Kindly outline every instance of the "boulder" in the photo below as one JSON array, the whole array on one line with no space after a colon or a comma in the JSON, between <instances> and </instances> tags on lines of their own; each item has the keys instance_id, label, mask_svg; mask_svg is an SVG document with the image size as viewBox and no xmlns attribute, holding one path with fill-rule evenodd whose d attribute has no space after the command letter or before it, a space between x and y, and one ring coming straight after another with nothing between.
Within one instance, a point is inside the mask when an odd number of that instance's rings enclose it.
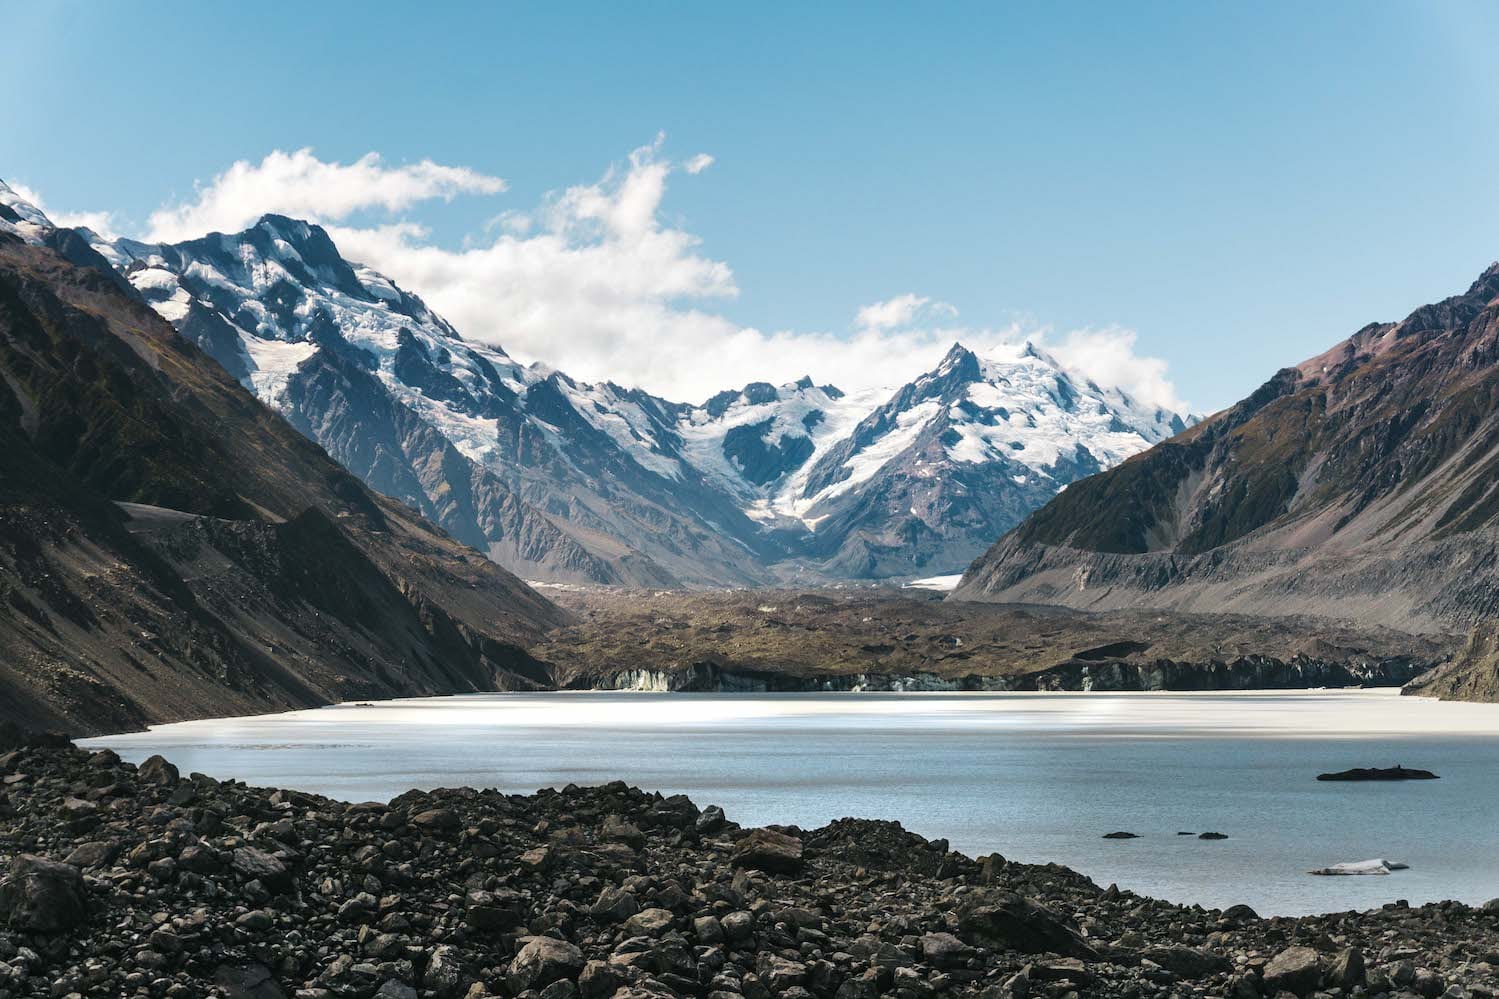
<instances>
[{"instance_id":1,"label":"boulder","mask_svg":"<svg viewBox=\"0 0 1499 999\"><path fill-rule=\"evenodd\" d=\"M456 812L447 808L435 808L419 812L411 818L410 822L420 830L430 832L448 832L458 829L462 823Z\"/></svg>"},{"instance_id":2,"label":"boulder","mask_svg":"<svg viewBox=\"0 0 1499 999\"><path fill-rule=\"evenodd\" d=\"M1016 950L1027 953L1052 953L1088 959L1096 958L1096 952L1075 929L1049 909L1031 900L1013 893L974 893L964 904L959 913L959 933L970 943Z\"/></svg>"},{"instance_id":3,"label":"boulder","mask_svg":"<svg viewBox=\"0 0 1499 999\"><path fill-rule=\"evenodd\" d=\"M1180 945L1168 945L1149 948L1141 953L1141 957L1151 961L1184 979L1193 980L1231 971L1233 966L1229 959L1211 951Z\"/></svg>"},{"instance_id":4,"label":"boulder","mask_svg":"<svg viewBox=\"0 0 1499 999\"><path fill-rule=\"evenodd\" d=\"M1308 996L1320 986L1322 977L1322 968L1320 956L1314 949L1302 946L1294 946L1278 952L1265 966L1262 973L1262 979L1268 992L1287 991L1299 996Z\"/></svg>"},{"instance_id":5,"label":"boulder","mask_svg":"<svg viewBox=\"0 0 1499 999\"><path fill-rule=\"evenodd\" d=\"M736 847L733 856L733 866L777 874L792 874L800 872L804 866L802 841L795 837L768 829L754 829Z\"/></svg>"},{"instance_id":6,"label":"boulder","mask_svg":"<svg viewBox=\"0 0 1499 999\"><path fill-rule=\"evenodd\" d=\"M138 771L138 777L143 782L164 785L175 785L181 777L178 768L159 755L152 755L140 764Z\"/></svg>"},{"instance_id":7,"label":"boulder","mask_svg":"<svg viewBox=\"0 0 1499 999\"><path fill-rule=\"evenodd\" d=\"M1366 977L1365 963L1361 952L1353 948L1346 948L1335 957L1327 969L1327 979L1329 984L1347 990L1364 985Z\"/></svg>"},{"instance_id":8,"label":"boulder","mask_svg":"<svg viewBox=\"0 0 1499 999\"><path fill-rule=\"evenodd\" d=\"M945 932L926 933L920 940L922 960L928 964L938 968L950 968L962 966L977 952L953 934Z\"/></svg>"},{"instance_id":9,"label":"boulder","mask_svg":"<svg viewBox=\"0 0 1499 999\"><path fill-rule=\"evenodd\" d=\"M292 885L292 877L290 871L280 859L266 852L253 847L241 847L234 850L232 855L231 866L235 873L244 881L258 880L271 891L278 893L288 891Z\"/></svg>"},{"instance_id":10,"label":"boulder","mask_svg":"<svg viewBox=\"0 0 1499 999\"><path fill-rule=\"evenodd\" d=\"M610 815L605 819L601 831L601 837L607 841L622 842L637 850L642 848L645 844L645 836L639 828L619 815Z\"/></svg>"},{"instance_id":11,"label":"boulder","mask_svg":"<svg viewBox=\"0 0 1499 999\"><path fill-rule=\"evenodd\" d=\"M64 859L64 863L83 869L90 869L104 866L112 862L119 852L119 844L111 842L93 841L83 843L73 849Z\"/></svg>"},{"instance_id":12,"label":"boulder","mask_svg":"<svg viewBox=\"0 0 1499 999\"><path fill-rule=\"evenodd\" d=\"M76 867L23 853L13 860L5 877L0 880L0 922L16 930L50 933L71 929L84 921L88 911L87 896L81 873Z\"/></svg>"},{"instance_id":13,"label":"boulder","mask_svg":"<svg viewBox=\"0 0 1499 999\"><path fill-rule=\"evenodd\" d=\"M465 990L471 979L456 948L450 945L439 945L430 952L422 979L422 985L443 999L450 999L459 995Z\"/></svg>"},{"instance_id":14,"label":"boulder","mask_svg":"<svg viewBox=\"0 0 1499 999\"><path fill-rule=\"evenodd\" d=\"M277 982L271 970L263 964L252 964L240 966L224 964L215 969L213 977L215 983L226 999L285 999L286 993Z\"/></svg>"},{"instance_id":15,"label":"boulder","mask_svg":"<svg viewBox=\"0 0 1499 999\"><path fill-rule=\"evenodd\" d=\"M510 965L509 974L512 987L516 992L542 988L556 981L576 979L583 969L585 962L581 951L571 943L551 937L540 936L532 938L523 946Z\"/></svg>"},{"instance_id":16,"label":"boulder","mask_svg":"<svg viewBox=\"0 0 1499 999\"><path fill-rule=\"evenodd\" d=\"M595 919L601 922L614 923L621 922L633 916L640 911L640 905L635 895L625 890L611 886L603 889L598 898L589 909L589 914Z\"/></svg>"},{"instance_id":17,"label":"boulder","mask_svg":"<svg viewBox=\"0 0 1499 999\"><path fill-rule=\"evenodd\" d=\"M628 918L624 924L624 930L629 935L657 937L673 924L674 916L669 910L661 908L647 908Z\"/></svg>"},{"instance_id":18,"label":"boulder","mask_svg":"<svg viewBox=\"0 0 1499 999\"><path fill-rule=\"evenodd\" d=\"M695 829L699 834L711 835L723 829L726 823L726 817L722 808L716 805L709 805L698 817L695 822Z\"/></svg>"}]
</instances>

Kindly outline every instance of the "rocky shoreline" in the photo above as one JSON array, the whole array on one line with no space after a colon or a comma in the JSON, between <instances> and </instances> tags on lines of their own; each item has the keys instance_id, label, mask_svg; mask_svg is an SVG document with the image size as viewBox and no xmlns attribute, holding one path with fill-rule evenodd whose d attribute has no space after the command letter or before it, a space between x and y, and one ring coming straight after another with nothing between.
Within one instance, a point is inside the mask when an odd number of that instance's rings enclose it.
<instances>
[{"instance_id":1,"label":"rocky shoreline","mask_svg":"<svg viewBox=\"0 0 1499 999\"><path fill-rule=\"evenodd\" d=\"M617 784L516 796L470 789L407 792L388 803L348 804L294 791L257 789L196 774L184 777L159 756L133 767L113 754L54 744L17 749L0 756L0 998L122 996L245 999L478 999L483 996L602 999L686 996L815 999L1073 996L1492 996L1499 976L1499 901L1480 908L1453 902L1300 918L1261 918L1241 905L1222 912L1154 900L1096 884L1070 869L964 856L886 822L845 818L818 830L739 828L718 809Z\"/></svg>"}]
</instances>

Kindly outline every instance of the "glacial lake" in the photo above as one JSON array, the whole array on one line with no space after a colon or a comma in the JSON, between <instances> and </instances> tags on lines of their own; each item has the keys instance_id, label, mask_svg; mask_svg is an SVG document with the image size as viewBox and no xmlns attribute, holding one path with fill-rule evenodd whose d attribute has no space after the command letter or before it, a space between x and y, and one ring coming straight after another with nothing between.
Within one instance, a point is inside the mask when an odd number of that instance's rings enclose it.
<instances>
[{"instance_id":1,"label":"glacial lake","mask_svg":"<svg viewBox=\"0 0 1499 999\"><path fill-rule=\"evenodd\" d=\"M1245 902L1264 915L1363 909L1404 898L1413 904L1450 898L1478 904L1499 894L1499 707L1402 697L1392 690L1225 693L656 694L616 692L469 695L345 705L283 714L182 723L80 743L114 749L133 763L160 752L187 772L316 792L351 801L389 798L409 788L469 785L513 792L616 780L720 805L741 825L796 824L809 829L841 816L888 818L973 856L996 851L1015 861L1066 863L1099 882L1178 902L1221 908ZM1434 770L1441 780L1394 783L1318 783L1318 772L1397 764ZM1378 857L1407 862L1411 869L1385 876L1316 877L1308 869ZM1224 832L1227 840L1205 841L1177 832ZM1134 840L1103 840L1114 829L1138 833Z\"/></svg>"}]
</instances>

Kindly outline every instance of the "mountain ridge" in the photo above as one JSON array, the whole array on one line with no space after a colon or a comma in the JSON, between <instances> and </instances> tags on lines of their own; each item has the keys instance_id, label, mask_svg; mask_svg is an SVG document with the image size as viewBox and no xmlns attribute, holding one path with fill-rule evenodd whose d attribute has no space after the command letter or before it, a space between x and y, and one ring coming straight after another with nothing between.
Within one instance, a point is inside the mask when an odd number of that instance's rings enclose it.
<instances>
[{"instance_id":1,"label":"mountain ridge","mask_svg":"<svg viewBox=\"0 0 1499 999\"><path fill-rule=\"evenodd\" d=\"M948 397L914 408L901 401L943 377L940 365L897 391L847 394L807 378L777 386L759 382L718 393L698 405L677 403L609 382L587 384L540 363L522 366L500 348L468 341L421 300L365 266L346 261L321 226L268 214L248 230L164 245L82 235L159 314L370 486L407 503L463 541L530 579L637 586L753 586L786 581L898 580L957 570L1052 491L1179 429L1182 420L1070 375L1056 360L1026 345L991 363L955 344L969 377ZM1001 448L999 436L1030 434L1038 420L1082 447L1058 449L1048 465ZM1003 397L1014 379L1026 384L1026 399ZM981 406L961 394L983 390L994 396ZM1048 379L1061 390L1030 390ZM945 490L943 475L962 485Z\"/></svg>"},{"instance_id":2,"label":"mountain ridge","mask_svg":"<svg viewBox=\"0 0 1499 999\"><path fill-rule=\"evenodd\" d=\"M369 489L256 399L117 280L107 262L74 263L13 209L0 224L0 509L0 718L79 731L127 728L164 720L312 705L337 699L550 685L545 669L523 652L546 629L569 617L503 569L428 525L406 507Z\"/></svg>"},{"instance_id":3,"label":"mountain ridge","mask_svg":"<svg viewBox=\"0 0 1499 999\"><path fill-rule=\"evenodd\" d=\"M1463 630L1499 609L1499 492L1499 266L1490 266L1462 293L1417 309L1400 322L1369 324L1315 357L1280 371L1246 399L1099 476L1075 484L1001 539L969 569L953 598L1058 603L1074 607L1211 608L1274 615L1296 606L1304 613L1430 632Z\"/></svg>"}]
</instances>

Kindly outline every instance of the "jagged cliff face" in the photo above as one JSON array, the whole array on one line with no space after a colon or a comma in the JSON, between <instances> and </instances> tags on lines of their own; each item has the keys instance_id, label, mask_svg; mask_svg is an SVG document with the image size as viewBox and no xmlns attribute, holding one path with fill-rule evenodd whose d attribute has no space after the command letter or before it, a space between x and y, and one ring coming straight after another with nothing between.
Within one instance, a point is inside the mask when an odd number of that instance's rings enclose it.
<instances>
[{"instance_id":1,"label":"jagged cliff face","mask_svg":"<svg viewBox=\"0 0 1499 999\"><path fill-rule=\"evenodd\" d=\"M409 509L373 492L262 404L142 302L84 243L59 256L56 239L9 205L0 216L0 706L0 718L88 733L174 719L309 705L349 697L483 690L550 682L547 673L521 650L567 616L497 565L436 530Z\"/></svg>"},{"instance_id":2,"label":"jagged cliff face","mask_svg":"<svg viewBox=\"0 0 1499 999\"><path fill-rule=\"evenodd\" d=\"M955 596L959 599L1058 603L1076 607L1156 606L1266 614L1309 613L1418 630L1456 630L1495 612L1499 599L1499 282L1499 265L1486 271L1465 293L1416 311L1400 323L1370 325L1324 354L1281 372L1241 403L1099 476L1076 483L1007 535L971 566Z\"/></svg>"},{"instance_id":3,"label":"jagged cliff face","mask_svg":"<svg viewBox=\"0 0 1499 999\"><path fill-rule=\"evenodd\" d=\"M539 365L521 366L499 349L469 342L415 297L369 269L346 261L321 227L268 215L248 231L168 245L81 239L113 264L142 298L254 393L376 490L410 505L454 535L529 579L653 586L761 584L786 579L902 578L958 571L997 535L1069 481L1109 465L1182 427L1178 418L1072 378L1052 359L1030 348L986 359L957 346L941 366L900 389L852 396L806 380L779 386L757 383L715 396L700 406L680 404L608 383L585 384Z\"/></svg>"}]
</instances>

